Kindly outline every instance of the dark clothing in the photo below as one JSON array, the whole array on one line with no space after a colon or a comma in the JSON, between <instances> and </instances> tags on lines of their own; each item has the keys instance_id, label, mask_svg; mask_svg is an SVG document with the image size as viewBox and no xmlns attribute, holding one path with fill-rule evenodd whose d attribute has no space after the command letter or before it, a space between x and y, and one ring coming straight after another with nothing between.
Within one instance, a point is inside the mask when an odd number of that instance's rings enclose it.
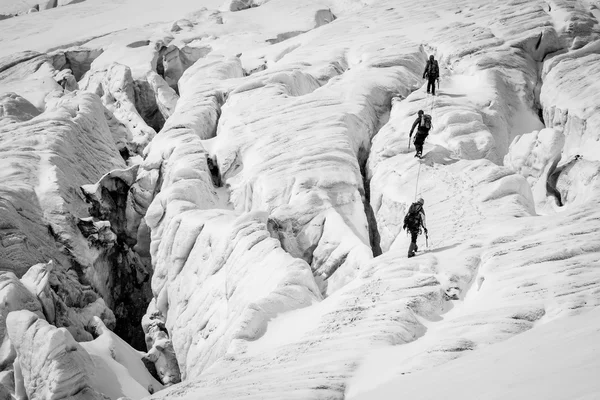
<instances>
[{"instance_id":1,"label":"dark clothing","mask_svg":"<svg viewBox=\"0 0 600 400\"><path fill-rule=\"evenodd\" d=\"M432 78L430 75L428 78L427 89L427 93L432 93L432 95L435 95L435 86L436 88L435 82L437 78Z\"/></svg>"},{"instance_id":2,"label":"dark clothing","mask_svg":"<svg viewBox=\"0 0 600 400\"><path fill-rule=\"evenodd\" d=\"M409 136L409 141L412 136L414 129L419 125L414 141L416 152L416 154L420 156L422 154L423 146L425 139L428 135L428 130L425 128L420 126L420 123L422 116L418 116L414 122L410 131Z\"/></svg>"},{"instance_id":3,"label":"dark clothing","mask_svg":"<svg viewBox=\"0 0 600 400\"><path fill-rule=\"evenodd\" d=\"M207 164L211 177L213 184L216 187L221 187L222 185L221 177L219 171L218 167L216 163L211 157L207 157Z\"/></svg>"},{"instance_id":4,"label":"dark clothing","mask_svg":"<svg viewBox=\"0 0 600 400\"><path fill-rule=\"evenodd\" d=\"M423 74L423 78L436 79L439 77L439 68L437 60L428 60Z\"/></svg>"},{"instance_id":5,"label":"dark clothing","mask_svg":"<svg viewBox=\"0 0 600 400\"><path fill-rule=\"evenodd\" d=\"M422 155L424 141L428 135L428 133L423 131L418 131L416 136L415 137L414 143L417 155L420 156Z\"/></svg>"},{"instance_id":6,"label":"dark clothing","mask_svg":"<svg viewBox=\"0 0 600 400\"><path fill-rule=\"evenodd\" d=\"M423 117L422 116L418 116L414 122L409 133L409 137L412 137L412 134L414 130L418 127L417 132L417 136L420 134L425 136L426 137L428 135L429 129L425 128L426 127L421 126L420 122Z\"/></svg>"},{"instance_id":7,"label":"dark clothing","mask_svg":"<svg viewBox=\"0 0 600 400\"><path fill-rule=\"evenodd\" d=\"M416 120L414 122L411 128L409 135L409 137L412 137L412 134L414 130L419 124L421 120L421 116L418 116ZM421 129L420 127L419 129Z\"/></svg>"},{"instance_id":8,"label":"dark clothing","mask_svg":"<svg viewBox=\"0 0 600 400\"><path fill-rule=\"evenodd\" d=\"M437 60L428 60L423 74L423 78L428 78L427 89L427 93L431 93L435 96L435 82L439 77L439 68Z\"/></svg>"},{"instance_id":9,"label":"dark clothing","mask_svg":"<svg viewBox=\"0 0 600 400\"><path fill-rule=\"evenodd\" d=\"M409 232L411 236L411 242L408 251L408 257L412 257L418 249L417 243L417 239L422 230L423 229L427 235L427 230L425 224L425 214L421 204L417 203L413 203L409 208L407 215L405 217L404 224L403 228Z\"/></svg>"},{"instance_id":10,"label":"dark clothing","mask_svg":"<svg viewBox=\"0 0 600 400\"><path fill-rule=\"evenodd\" d=\"M418 252L417 239L419 234L418 230L411 230L410 232L409 230L411 237L411 242L409 246L408 255L408 257L412 257L417 250Z\"/></svg>"},{"instance_id":11,"label":"dark clothing","mask_svg":"<svg viewBox=\"0 0 600 400\"><path fill-rule=\"evenodd\" d=\"M409 208L407 213L404 219L403 229L406 229L412 232L413 231L417 232L417 234L421 234L421 228L426 229L425 224L425 213L422 205L418 202L412 204Z\"/></svg>"}]
</instances>

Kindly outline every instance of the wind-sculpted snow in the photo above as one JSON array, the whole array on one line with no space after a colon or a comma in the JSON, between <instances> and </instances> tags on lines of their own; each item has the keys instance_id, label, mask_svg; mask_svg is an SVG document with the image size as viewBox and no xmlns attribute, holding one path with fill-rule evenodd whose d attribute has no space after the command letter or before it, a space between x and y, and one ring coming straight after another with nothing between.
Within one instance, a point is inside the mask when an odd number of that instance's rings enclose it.
<instances>
[{"instance_id":1,"label":"wind-sculpted snow","mask_svg":"<svg viewBox=\"0 0 600 400\"><path fill-rule=\"evenodd\" d=\"M155 94L157 105L161 114L166 121L173 113L179 97L175 91L167 84L165 80L156 73L152 71L150 71L147 77L148 82L152 88L152 90Z\"/></svg>"},{"instance_id":2,"label":"wind-sculpted snow","mask_svg":"<svg viewBox=\"0 0 600 400\"><path fill-rule=\"evenodd\" d=\"M565 140L564 135L550 128L546 128L539 131L534 131L530 133L522 135L516 138L511 145L509 153L505 156L504 164L527 178L532 190L538 212L549 202L552 205L558 204L555 197L549 196L554 194L548 192L548 186L551 176L560 160Z\"/></svg>"},{"instance_id":3,"label":"wind-sculpted snow","mask_svg":"<svg viewBox=\"0 0 600 400\"><path fill-rule=\"evenodd\" d=\"M33 390L30 377L77 375L77 385L110 397L140 398L162 388L140 365L144 364L167 388L151 395L155 399L345 399L398 396L398 392L372 394L371 389L415 376L478 362L482 371L489 371L493 349L530 330L529 338L544 337L550 326L564 326L574 314L593 315L599 304L598 196L600 192L598 149L598 11L587 1L390 1L208 1L202 5L183 0L158 8L154 2L103 0L52 10L72 30L68 37L35 14L23 16L22 35L38 38L28 44L14 34L17 18L4 21L0 68L0 131L7 160L3 183L2 268L7 270L7 312L26 308L38 314L14 313L14 335L3 340L0 355L6 373L15 359L15 385L5 373L0 382L20 394ZM30 342L11 343L16 333L43 330L82 358L59 372L30 360ZM402 227L406 209L418 197L424 197L429 237L420 237L417 257L406 258L409 239ZM408 134L419 109L433 116L433 127L426 141L423 160L415 160ZM430 53L439 60L441 75L436 97L426 95L421 74ZM117 331L139 346L140 338L132 330L147 305L142 327L148 353L137 353L111 334L113 308ZM52 52L10 54L16 48ZM99 364L99 375L79 363ZM591 395L591 384L571 395ZM63 124L78 135L61 136ZM86 301L67 303L75 292ZM514 397L500 387L493 395ZM29 320L35 329L17 328ZM48 259L58 268L51 277ZM76 347L72 338L89 341ZM47 28L47 38L34 33ZM71 24L77 9L81 20Z\"/></svg>"},{"instance_id":4,"label":"wind-sculpted snow","mask_svg":"<svg viewBox=\"0 0 600 400\"><path fill-rule=\"evenodd\" d=\"M104 399L104 397L93 388L89 374L93 363L89 356L65 329L58 329L28 311L18 311L10 314L7 322L9 335L17 351L18 356L16 364L16 398L66 398L71 397L77 399Z\"/></svg>"},{"instance_id":5,"label":"wind-sculpted snow","mask_svg":"<svg viewBox=\"0 0 600 400\"><path fill-rule=\"evenodd\" d=\"M153 129L149 127L136 110L135 101L134 85L130 70L127 66L114 63L108 69L99 71L95 70L85 76L81 83L81 89L95 93L100 96L106 109L105 113L116 145L122 151L126 148L128 152L140 155L156 133Z\"/></svg>"},{"instance_id":6,"label":"wind-sculpted snow","mask_svg":"<svg viewBox=\"0 0 600 400\"><path fill-rule=\"evenodd\" d=\"M279 312L309 305L320 297L309 266L285 253L267 229L266 214L252 214L238 218L232 210L202 211L219 206L219 198L214 189L207 163L207 154L202 145L201 137L209 137L212 128L198 121L212 120L215 128L218 103L213 92L201 94L207 82L199 81L197 86L192 85L182 94L170 122L150 146L138 178L138 182L157 173L162 177L153 191L159 191L148 209L145 220L152 233L151 253L154 261L153 289L156 300L156 310L163 316L183 377L196 374L222 356L230 342L235 338L254 339L265 331L267 321ZM185 111L198 95L209 99L209 106L197 109L196 114L189 115ZM212 73L219 74L229 70L234 78L239 70L239 61L234 60ZM153 342L161 339L149 330L147 336ZM204 69L202 75L211 79L211 72ZM253 291L259 281L263 290ZM187 123L190 128L180 127Z\"/></svg>"},{"instance_id":7,"label":"wind-sculpted snow","mask_svg":"<svg viewBox=\"0 0 600 400\"><path fill-rule=\"evenodd\" d=\"M400 393L413 399L429 399L450 396L467 399L484 398L498 400L509 396L520 399L539 398L558 400L575 396L593 398L599 389L599 383L595 378L595 372L598 368L598 350L594 345L598 330L599 314L597 309L590 312L583 312L576 316L557 319L497 345L473 352L467 351L465 356L458 360L428 369L398 376L395 380L382 384L376 379L372 379L373 386L360 395L349 397L355 399L394 399ZM547 378L553 376L553 383L548 384ZM397 365L398 360L394 359L389 366ZM381 365L382 359L372 361ZM562 384L569 381L569 385Z\"/></svg>"},{"instance_id":8,"label":"wind-sculpted snow","mask_svg":"<svg viewBox=\"0 0 600 400\"><path fill-rule=\"evenodd\" d=\"M596 200L597 195L600 183L600 162L587 160L576 156L559 165L550 177L549 184L554 186L559 197L562 205L577 204L581 205Z\"/></svg>"},{"instance_id":9,"label":"wind-sculpted snow","mask_svg":"<svg viewBox=\"0 0 600 400\"><path fill-rule=\"evenodd\" d=\"M116 400L121 397L141 398L161 386L149 374L131 363L135 360L129 352L134 350L117 342L116 346L110 342L115 340L98 319L95 323L97 332L100 336L92 342L78 344L65 328L56 328L29 311L17 311L10 314L7 321L9 336L17 351L16 372L16 398L97 399L109 399ZM139 373L128 373L127 366L133 371L136 367ZM107 353L103 354L102 347Z\"/></svg>"},{"instance_id":10,"label":"wind-sculpted snow","mask_svg":"<svg viewBox=\"0 0 600 400\"><path fill-rule=\"evenodd\" d=\"M158 263L153 281L157 296L157 307L166 317L166 326L171 335L174 347L184 378L197 375L224 354L230 342L235 339L254 340L264 334L267 322L279 313L295 308L308 306L321 297L307 264L290 256L281 249L277 240L271 238L266 228L266 215L250 215L237 218L229 211L188 211L171 220L166 237L172 238L161 242L157 256Z\"/></svg>"},{"instance_id":11,"label":"wind-sculpted snow","mask_svg":"<svg viewBox=\"0 0 600 400\"><path fill-rule=\"evenodd\" d=\"M231 202L238 211L266 210L270 212L284 249L310 263L315 274L328 283L327 291L332 292L352 279L361 264L371 259L369 230L363 204L365 195L360 167L365 161L371 139L379 127L379 117L386 115L392 93L407 93L417 83L421 60L425 59L424 53L416 46L390 45L389 52L399 52L395 61L385 52L363 65L336 77L348 63L336 50L324 68L314 69L314 74L295 72L296 61L292 60L278 68L254 75L249 83L239 86L230 94L221 114L214 151L224 178L231 191ZM370 65L388 61L392 67L380 70ZM277 112L273 114L272 103L277 104ZM278 120L280 115L286 115L285 121Z\"/></svg>"},{"instance_id":12,"label":"wind-sculpted snow","mask_svg":"<svg viewBox=\"0 0 600 400\"><path fill-rule=\"evenodd\" d=\"M573 212L567 212L559 216L545 217L524 218L511 222L495 223L495 231L469 228L471 232L483 242L471 241L471 250L467 247L455 252L446 252L445 261L452 261L456 255L465 256L474 252L481 263L471 289L452 310L443 315L443 320L431 324L424 337L409 345L387 350L386 355L381 351L368 358L352 383L348 392L350 398L369 398L368 392L379 385L402 375L430 369L459 357L463 354L485 347L542 324L598 306L600 302L597 295L600 279L597 270L599 247L593 237L597 224L597 214L592 209L586 208ZM576 236L579 243L572 246L563 245ZM395 398L390 394L383 398Z\"/></svg>"},{"instance_id":13,"label":"wind-sculpted snow","mask_svg":"<svg viewBox=\"0 0 600 400\"><path fill-rule=\"evenodd\" d=\"M87 215L87 206L78 193L80 186L98 178L104 171L122 165L103 116L102 107L96 96L80 93L66 95L52 99L44 113L32 119L0 127L0 137L2 141L3 162L6 167L2 169L3 227L5 238L2 252L3 268L12 270L20 277L31 265L51 259L64 263L67 257L74 257L81 265L90 265L93 261L87 253L87 245L76 224L74 216Z\"/></svg>"},{"instance_id":14,"label":"wind-sculpted snow","mask_svg":"<svg viewBox=\"0 0 600 400\"><path fill-rule=\"evenodd\" d=\"M3 272L0 293L2 298L0 364L4 371L14 366L14 381L7 386L16 393L16 398L23 398L24 392L31 398L54 396L61 398L66 391L89 399L93 392L87 385L97 389L96 398L104 398L99 392L115 399L126 393L134 398L140 398L161 388L160 384L150 376L143 365L140 354L107 329L105 323L114 328L115 318L112 312L91 288L83 286L72 271L66 272L60 265L37 264L29 269L20 281L10 272ZM83 349L76 344L75 339L82 342ZM48 386L35 383L40 381L47 382ZM72 351L79 351L76 355L68 356ZM114 381L118 378L119 384L115 386ZM133 378L138 382L132 384Z\"/></svg>"},{"instance_id":15,"label":"wind-sculpted snow","mask_svg":"<svg viewBox=\"0 0 600 400\"><path fill-rule=\"evenodd\" d=\"M115 317L109 307L114 307L109 278L115 269L105 267L102 252L113 247L117 238L109 227L89 218L88 207L80 190L81 186L97 180L105 171L125 166L114 143L104 116L103 108L97 96L81 92L65 94L56 92L47 98L45 112L35 116L31 105L17 96L8 96L13 100L11 112L3 119L4 123L0 129L3 156L2 197L2 268L22 277L23 282L43 312L42 316L57 327L66 327L77 340L92 340L93 336L88 330L90 321L98 316L111 328L115 328ZM26 118L11 119L11 115L27 115ZM30 309L24 306L6 310ZM9 369L9 365L3 365L3 370Z\"/></svg>"},{"instance_id":16,"label":"wind-sculpted snow","mask_svg":"<svg viewBox=\"0 0 600 400\"><path fill-rule=\"evenodd\" d=\"M1 343L0 350L0 366L3 371L9 369L12 365L16 357L16 353L14 348L7 333L6 318L11 311L27 310L32 312L39 316L43 316L42 307L36 298L12 272L2 271L0 274L0 299L2 306L0 310L0 339Z\"/></svg>"},{"instance_id":17,"label":"wind-sculpted snow","mask_svg":"<svg viewBox=\"0 0 600 400\"><path fill-rule=\"evenodd\" d=\"M82 285L78 280L76 275L68 272L62 266L49 264L36 264L30 268L21 280L31 293L35 295L42 306L44 317L46 321L57 327L65 327L77 341L88 341L94 338L86 329L93 319L100 317L104 324L114 328L115 324L115 318L112 311L107 307L103 299L96 294L90 286Z\"/></svg>"},{"instance_id":18,"label":"wind-sculpted snow","mask_svg":"<svg viewBox=\"0 0 600 400\"><path fill-rule=\"evenodd\" d=\"M548 125L565 135L565 156L581 155L586 158L597 161L600 150L598 146L599 138L598 134L600 125L598 95L599 85L597 77L600 72L600 57L597 53L600 48L600 41L596 40L579 50L557 56L555 60L550 60L545 64L547 67L540 97L544 110L544 118Z\"/></svg>"},{"instance_id":19,"label":"wind-sculpted snow","mask_svg":"<svg viewBox=\"0 0 600 400\"><path fill-rule=\"evenodd\" d=\"M215 56L200 60L184 73L179 82L180 98L175 109L174 114L165 124L163 131L179 128L191 129L201 139L208 139L214 137L217 127L217 122L221 111L221 107L225 100L228 79L243 77L244 73L240 60L236 58L227 58Z\"/></svg>"},{"instance_id":20,"label":"wind-sculpted snow","mask_svg":"<svg viewBox=\"0 0 600 400\"><path fill-rule=\"evenodd\" d=\"M457 243L440 244L440 250L412 260L406 260L404 245L402 250L389 252L364 265L358 278L317 305L280 316L270 323L264 336L253 342L236 341L224 359L202 374L202 379L160 393L156 398L193 398L197 396L212 398L277 398L284 396L294 398L342 398L345 385L363 354L374 346L410 343L427 332L428 321L435 321L451 307L450 298L462 296L476 275L480 264L482 249L460 244L460 235L456 233ZM465 204L463 211L473 211L473 217L464 223L471 227L505 204L505 198L485 201L478 200ZM471 172L478 177L482 194L486 194L496 186L496 181L508 173L486 168L491 163L481 162L478 168ZM514 327L507 323L490 326L490 331L497 332L507 329L514 334L522 330L521 321L514 320ZM463 187L444 187L438 184L427 197L447 191L457 194L463 192ZM456 195L451 204L458 206L465 200ZM523 206L514 205L523 215L529 214ZM505 197L521 197L517 192ZM439 227L440 235L447 233ZM464 231L470 233L466 225ZM221 379L227 373L227 379Z\"/></svg>"},{"instance_id":21,"label":"wind-sculpted snow","mask_svg":"<svg viewBox=\"0 0 600 400\"><path fill-rule=\"evenodd\" d=\"M136 399L160 390L162 386L146 369L142 361L140 352L133 349L113 332L109 330L99 318L95 317L91 323L95 338L93 341L81 343L81 346L100 364L105 363L109 365L101 374L96 371L95 376L104 375L105 381L98 384L104 394L113 398L126 395ZM121 393L110 394L105 390L114 384L115 378L118 383L116 387L122 389Z\"/></svg>"}]
</instances>

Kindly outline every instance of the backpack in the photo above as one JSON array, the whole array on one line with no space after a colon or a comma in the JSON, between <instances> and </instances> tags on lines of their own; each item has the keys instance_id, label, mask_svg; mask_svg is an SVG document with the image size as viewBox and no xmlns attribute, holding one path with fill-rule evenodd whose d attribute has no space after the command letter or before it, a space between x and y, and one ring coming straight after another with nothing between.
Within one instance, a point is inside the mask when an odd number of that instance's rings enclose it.
<instances>
[{"instance_id":1,"label":"backpack","mask_svg":"<svg viewBox=\"0 0 600 400\"><path fill-rule=\"evenodd\" d=\"M421 213L425 213L420 203L413 203L410 207L404 219L404 224L408 229L412 231L416 230L420 230L421 222Z\"/></svg>"},{"instance_id":2,"label":"backpack","mask_svg":"<svg viewBox=\"0 0 600 400\"><path fill-rule=\"evenodd\" d=\"M428 131L432 128L431 117L429 114L424 114L421 119L419 126L419 128L424 130Z\"/></svg>"},{"instance_id":3,"label":"backpack","mask_svg":"<svg viewBox=\"0 0 600 400\"><path fill-rule=\"evenodd\" d=\"M434 60L432 64L429 60L428 62L429 66L428 71L428 76L432 78L438 78L439 76L439 66L437 60Z\"/></svg>"}]
</instances>

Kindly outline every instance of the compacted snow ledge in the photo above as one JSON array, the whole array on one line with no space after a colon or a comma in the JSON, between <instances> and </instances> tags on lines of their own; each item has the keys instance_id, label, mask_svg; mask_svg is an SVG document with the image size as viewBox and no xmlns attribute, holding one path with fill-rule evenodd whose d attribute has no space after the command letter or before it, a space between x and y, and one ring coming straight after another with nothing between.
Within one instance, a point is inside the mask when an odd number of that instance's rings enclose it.
<instances>
[{"instance_id":1,"label":"compacted snow ledge","mask_svg":"<svg viewBox=\"0 0 600 400\"><path fill-rule=\"evenodd\" d=\"M381 369L361 370L350 383L345 397L349 400L382 400L404 398L415 400L426 399L499 400L542 399L546 400L585 399L597 399L600 394L600 380L598 376L600 369L600 309L595 309L576 316L562 318L549 322L508 340L434 368L397 376L376 387L372 387L373 380L380 381L377 376ZM375 358L369 366L377 366ZM382 349L379 354L384 354L386 350Z\"/></svg>"}]
</instances>

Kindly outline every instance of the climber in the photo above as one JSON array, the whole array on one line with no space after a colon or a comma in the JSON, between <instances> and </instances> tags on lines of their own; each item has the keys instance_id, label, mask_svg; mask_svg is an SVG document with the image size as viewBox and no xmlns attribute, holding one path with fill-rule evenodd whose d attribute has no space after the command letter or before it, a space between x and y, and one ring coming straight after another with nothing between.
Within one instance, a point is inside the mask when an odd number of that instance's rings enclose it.
<instances>
[{"instance_id":1,"label":"climber","mask_svg":"<svg viewBox=\"0 0 600 400\"><path fill-rule=\"evenodd\" d=\"M215 187L220 187L222 184L221 177L219 171L218 166L216 162L216 156L214 160L213 159L213 158L208 155L207 156L207 164L209 171L210 172L212 181Z\"/></svg>"},{"instance_id":2,"label":"climber","mask_svg":"<svg viewBox=\"0 0 600 400\"><path fill-rule=\"evenodd\" d=\"M423 76L424 80L426 77L428 80L427 89L427 93L432 93L432 95L435 95L435 81L438 80L439 82L439 66L437 60L435 60L433 55L431 55L426 65Z\"/></svg>"},{"instance_id":3,"label":"climber","mask_svg":"<svg viewBox=\"0 0 600 400\"><path fill-rule=\"evenodd\" d=\"M410 140L412 136L414 129L418 126L417 132L415 136L414 142L416 151L415 157L422 158L423 145L426 138L427 137L432 126L431 116L428 114L424 114L423 110L419 110L417 119L414 122L410 131L409 136L409 149L410 147Z\"/></svg>"},{"instance_id":4,"label":"climber","mask_svg":"<svg viewBox=\"0 0 600 400\"><path fill-rule=\"evenodd\" d=\"M428 232L425 223L425 215L423 207L424 203L424 198L420 198L410 206L404 220L403 229L410 233L411 237L411 242L408 251L408 258L413 257L418 249L417 243L417 238L422 232L421 228L422 228L427 238Z\"/></svg>"}]
</instances>

